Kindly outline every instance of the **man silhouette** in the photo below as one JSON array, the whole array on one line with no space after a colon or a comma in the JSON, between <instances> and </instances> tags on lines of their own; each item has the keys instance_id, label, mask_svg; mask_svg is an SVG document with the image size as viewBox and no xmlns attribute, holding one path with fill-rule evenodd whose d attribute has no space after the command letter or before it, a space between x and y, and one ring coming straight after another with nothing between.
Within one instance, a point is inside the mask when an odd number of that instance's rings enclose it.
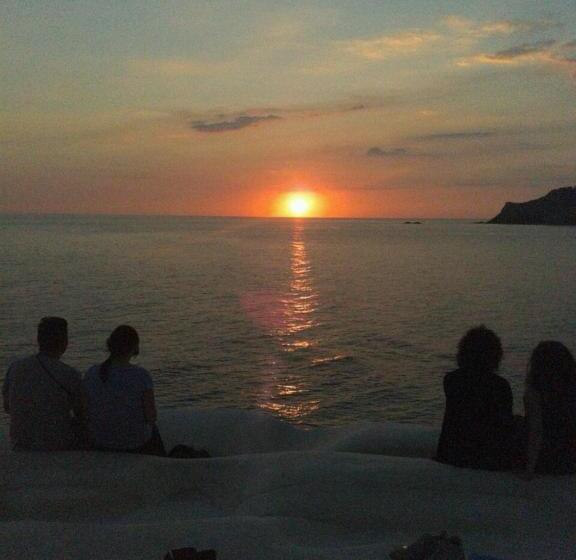
<instances>
[{"instance_id":1,"label":"man silhouette","mask_svg":"<svg viewBox=\"0 0 576 560\"><path fill-rule=\"evenodd\" d=\"M59 360L68 347L68 328L66 319L55 317L46 317L41 320L38 326L37 337L39 352L32 356L16 361L10 366L5 378L3 389L4 410L10 415L10 438L14 449L53 451L78 448L80 444L80 426L83 422L83 414L81 380L79 373L74 369Z\"/></svg>"}]
</instances>

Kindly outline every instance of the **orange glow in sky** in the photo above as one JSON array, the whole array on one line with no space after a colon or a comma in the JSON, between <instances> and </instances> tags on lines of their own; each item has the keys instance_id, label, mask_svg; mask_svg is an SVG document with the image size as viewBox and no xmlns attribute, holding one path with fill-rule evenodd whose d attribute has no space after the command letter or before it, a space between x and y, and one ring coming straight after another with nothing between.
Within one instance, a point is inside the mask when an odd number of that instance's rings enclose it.
<instances>
[{"instance_id":1,"label":"orange glow in sky","mask_svg":"<svg viewBox=\"0 0 576 560\"><path fill-rule=\"evenodd\" d=\"M169 10L159 10L149 2L75 2L73 13L69 1L34 2L0 1L0 9L9 4L10 29L0 24L0 35L11 37L0 51L0 66L11 83L2 92L0 140L5 156L0 171L0 214L22 213L227 216L303 218L465 218L481 220L495 216L507 201L520 202L541 197L551 188L576 184L574 97L576 77L575 0L546 0L547 15L542 15L542 3L517 0L492 1L501 10L480 10L478 1L434 2L434 10L425 9L431 1L357 2L310 0L303 2L172 2ZM103 37L81 52L77 37ZM125 22L131 22L128 54ZM265 10L246 9L246 4L267 6Z\"/></svg>"}]
</instances>

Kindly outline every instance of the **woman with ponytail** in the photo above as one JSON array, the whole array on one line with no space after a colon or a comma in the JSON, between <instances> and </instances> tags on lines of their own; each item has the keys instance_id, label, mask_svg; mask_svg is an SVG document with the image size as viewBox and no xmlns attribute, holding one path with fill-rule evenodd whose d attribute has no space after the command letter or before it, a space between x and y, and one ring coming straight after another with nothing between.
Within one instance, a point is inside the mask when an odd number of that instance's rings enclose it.
<instances>
[{"instance_id":1,"label":"woman with ponytail","mask_svg":"<svg viewBox=\"0 0 576 560\"><path fill-rule=\"evenodd\" d=\"M88 424L94 447L101 450L129 452L164 456L166 453L156 426L156 410L152 380L150 374L144 368L131 364L131 359L139 354L139 337L137 331L131 326L121 325L114 330L107 341L109 356L103 363L92 366L84 376L84 386L88 402Z\"/></svg>"},{"instance_id":2,"label":"woman with ponytail","mask_svg":"<svg viewBox=\"0 0 576 560\"><path fill-rule=\"evenodd\" d=\"M535 473L548 474L576 474L576 362L567 347L556 341L545 341L538 344L532 353L529 365L524 399L527 429L527 447L526 478L530 479Z\"/></svg>"}]
</instances>

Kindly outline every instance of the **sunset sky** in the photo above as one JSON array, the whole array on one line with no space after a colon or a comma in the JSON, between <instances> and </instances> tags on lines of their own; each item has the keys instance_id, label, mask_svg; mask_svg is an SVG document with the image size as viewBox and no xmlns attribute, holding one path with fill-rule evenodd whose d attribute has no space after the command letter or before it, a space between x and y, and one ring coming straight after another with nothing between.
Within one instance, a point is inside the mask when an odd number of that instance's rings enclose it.
<instances>
[{"instance_id":1,"label":"sunset sky","mask_svg":"<svg viewBox=\"0 0 576 560\"><path fill-rule=\"evenodd\" d=\"M414 0L248 0L171 2L99 0L62 1L3 0L0 9L0 212L45 212L270 216L280 214L278 199L291 191L317 193L317 215L363 217L490 217L507 201L539 197L551 188L576 184L576 4L571 0L484 0L480 1Z\"/></svg>"}]
</instances>

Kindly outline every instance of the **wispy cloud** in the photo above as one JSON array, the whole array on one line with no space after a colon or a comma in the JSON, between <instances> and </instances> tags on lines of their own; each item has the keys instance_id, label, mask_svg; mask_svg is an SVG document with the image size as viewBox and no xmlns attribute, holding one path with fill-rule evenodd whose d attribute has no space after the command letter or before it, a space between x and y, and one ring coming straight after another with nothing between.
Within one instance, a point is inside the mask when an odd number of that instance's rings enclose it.
<instances>
[{"instance_id":1,"label":"wispy cloud","mask_svg":"<svg viewBox=\"0 0 576 560\"><path fill-rule=\"evenodd\" d=\"M483 53L464 60L460 61L460 65L481 64L515 64L535 61L549 58L550 48L557 43L555 40L544 40L531 43L525 43L490 54Z\"/></svg>"},{"instance_id":2,"label":"wispy cloud","mask_svg":"<svg viewBox=\"0 0 576 560\"><path fill-rule=\"evenodd\" d=\"M576 57L564 56L560 57L556 57L555 60L556 62L563 63L571 65L576 64Z\"/></svg>"},{"instance_id":3,"label":"wispy cloud","mask_svg":"<svg viewBox=\"0 0 576 560\"><path fill-rule=\"evenodd\" d=\"M576 64L576 40L572 40L565 43L560 46L557 53L552 56L553 60L557 62L571 64L569 65Z\"/></svg>"},{"instance_id":4,"label":"wispy cloud","mask_svg":"<svg viewBox=\"0 0 576 560\"><path fill-rule=\"evenodd\" d=\"M400 147L393 148L383 149L379 147L370 147L366 152L367 157L380 158L392 158L401 157L409 155L408 149Z\"/></svg>"},{"instance_id":5,"label":"wispy cloud","mask_svg":"<svg viewBox=\"0 0 576 560\"><path fill-rule=\"evenodd\" d=\"M445 25L454 32L458 34L480 39L484 37L510 35L520 33L531 33L561 28L562 24L549 20L534 21L524 20L497 20L486 22L479 22L456 15L451 15L444 19Z\"/></svg>"},{"instance_id":6,"label":"wispy cloud","mask_svg":"<svg viewBox=\"0 0 576 560\"><path fill-rule=\"evenodd\" d=\"M523 57L530 56L548 51L550 47L556 44L556 40L545 40L532 43L526 43L507 49L497 52L489 58L496 60L512 60Z\"/></svg>"},{"instance_id":7,"label":"wispy cloud","mask_svg":"<svg viewBox=\"0 0 576 560\"><path fill-rule=\"evenodd\" d=\"M470 140L481 139L496 136L497 132L495 131L479 130L473 131L462 131L439 133L434 133L415 137L415 140L421 141L464 140Z\"/></svg>"},{"instance_id":8,"label":"wispy cloud","mask_svg":"<svg viewBox=\"0 0 576 560\"><path fill-rule=\"evenodd\" d=\"M200 132L209 133L220 133L240 130L249 127L254 126L263 122L280 120L282 117L272 114L267 115L241 115L231 119L232 120L206 121L194 121L190 123L191 128Z\"/></svg>"},{"instance_id":9,"label":"wispy cloud","mask_svg":"<svg viewBox=\"0 0 576 560\"><path fill-rule=\"evenodd\" d=\"M218 133L234 131L266 123L272 123L279 120L303 120L330 117L393 106L398 102L396 98L388 96L353 98L349 101L333 102L318 104L287 106L250 107L237 110L230 108L223 108L218 111L201 112L179 111L174 116L194 130L205 133Z\"/></svg>"},{"instance_id":10,"label":"wispy cloud","mask_svg":"<svg viewBox=\"0 0 576 560\"><path fill-rule=\"evenodd\" d=\"M352 53L367 59L380 60L388 58L392 56L410 54L414 53L441 39L441 35L433 31L419 30L411 30L400 33L382 36L370 39L359 39L348 42L345 46L345 50Z\"/></svg>"},{"instance_id":11,"label":"wispy cloud","mask_svg":"<svg viewBox=\"0 0 576 560\"><path fill-rule=\"evenodd\" d=\"M453 47L455 43L459 45L468 45L492 37L530 34L562 28L562 24L549 20L532 21L528 20L510 20L506 19L489 21L476 21L457 15L451 15L444 18L428 29L409 29L398 33L369 38L361 38L346 42L344 46L345 51L369 60L382 60L397 56L414 54L426 49L431 49L435 47Z\"/></svg>"},{"instance_id":12,"label":"wispy cloud","mask_svg":"<svg viewBox=\"0 0 576 560\"><path fill-rule=\"evenodd\" d=\"M369 38L359 38L339 44L340 54L344 51L356 58L360 57L369 63L390 60L401 57L441 56L450 63L462 68L472 68L484 66L518 67L526 65L551 65L562 71L568 70L575 81L576 75L573 71L576 61L576 40L562 39L564 24L550 19L531 20L519 19L504 19L487 21L473 20L457 15L450 15L438 21L429 28L408 29L397 33ZM516 43L506 48L495 48L489 44L497 41L498 47L505 38L516 38ZM345 56L341 57L346 64L356 66L355 60Z\"/></svg>"},{"instance_id":13,"label":"wispy cloud","mask_svg":"<svg viewBox=\"0 0 576 560\"><path fill-rule=\"evenodd\" d=\"M517 65L538 62L569 62L572 60L560 51L567 50L564 44L558 50L558 41L553 39L530 42L525 43L492 53L482 53L461 59L456 63L460 66L489 65Z\"/></svg>"}]
</instances>

